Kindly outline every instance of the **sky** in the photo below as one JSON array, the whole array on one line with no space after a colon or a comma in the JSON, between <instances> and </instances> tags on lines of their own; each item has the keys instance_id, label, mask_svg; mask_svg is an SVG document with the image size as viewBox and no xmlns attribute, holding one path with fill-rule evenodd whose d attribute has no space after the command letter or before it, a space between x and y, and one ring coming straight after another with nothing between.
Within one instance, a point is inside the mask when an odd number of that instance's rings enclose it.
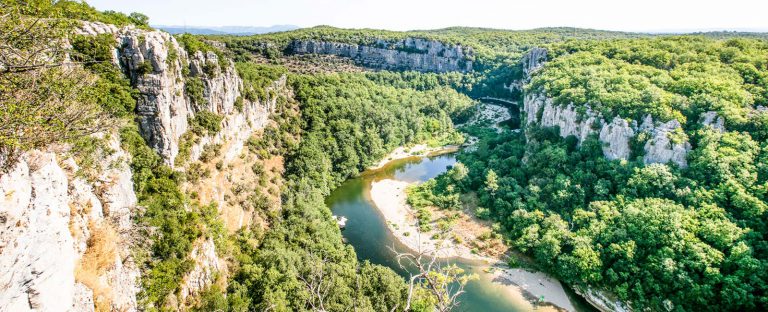
<instances>
[{"instance_id":1,"label":"sky","mask_svg":"<svg viewBox=\"0 0 768 312\"><path fill-rule=\"evenodd\" d=\"M149 16L151 25L198 26L250 26L293 25L304 27L327 25L346 28L369 28L399 30L432 29L454 26L467 26L509 29L525 29L560 26L627 31L668 32L724 30L768 31L768 0L632 0L583 0L470 0L466 1L442 0L253 0L89 0L88 3L101 10L114 10L128 13L140 12Z\"/></svg>"}]
</instances>

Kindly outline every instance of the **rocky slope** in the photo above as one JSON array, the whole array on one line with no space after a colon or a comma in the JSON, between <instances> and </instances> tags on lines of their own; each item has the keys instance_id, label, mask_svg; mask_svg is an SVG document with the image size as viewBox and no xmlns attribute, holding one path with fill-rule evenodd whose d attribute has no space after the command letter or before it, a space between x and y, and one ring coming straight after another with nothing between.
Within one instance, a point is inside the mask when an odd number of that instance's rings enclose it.
<instances>
[{"instance_id":1,"label":"rocky slope","mask_svg":"<svg viewBox=\"0 0 768 312\"><path fill-rule=\"evenodd\" d=\"M460 45L451 46L437 41L414 38L408 38L392 43L380 40L373 45L363 45L311 40L294 40L288 48L288 52L294 54L328 54L351 58L363 66L379 69L396 70L413 70L427 72L472 71L474 53L471 47L464 47Z\"/></svg>"},{"instance_id":2,"label":"rocky slope","mask_svg":"<svg viewBox=\"0 0 768 312\"><path fill-rule=\"evenodd\" d=\"M120 148L119 135L115 130L97 135L107 142L107 148L100 149L99 162L87 172L96 172L96 176L84 177L69 146L59 146L27 152L9 172L0 176L0 257L0 267L5 268L0 276L0 311L92 311L96 308L121 311L138 311L137 297L140 283L140 273L132 258L132 235L135 231L133 217L139 209L133 186L129 155ZM122 68L140 94L137 104L137 111L140 130L148 145L158 152L168 165L180 171L187 169L175 163L185 134L190 128L189 121L204 110L222 117L221 131L196 136L188 145L187 163L197 160L207 145L221 144L227 146L224 158L232 160L242 155L246 141L258 130L265 126L277 100L275 96L259 101L242 100L242 106L237 104L243 84L231 61L220 62L216 53L198 51L190 56L174 38L164 32L86 22L78 32L85 35L113 34L117 47L113 54L113 64ZM190 257L196 265L185 278L180 293L183 299L199 292L212 283L216 273L226 266L217 254L212 240L199 240ZM196 103L184 92L190 77L202 81L204 102ZM228 176L244 168L228 166L213 169L217 175ZM268 88L278 94L285 93L286 83L284 77ZM199 192L212 187L203 185ZM247 224L241 221L235 228Z\"/></svg>"}]
</instances>

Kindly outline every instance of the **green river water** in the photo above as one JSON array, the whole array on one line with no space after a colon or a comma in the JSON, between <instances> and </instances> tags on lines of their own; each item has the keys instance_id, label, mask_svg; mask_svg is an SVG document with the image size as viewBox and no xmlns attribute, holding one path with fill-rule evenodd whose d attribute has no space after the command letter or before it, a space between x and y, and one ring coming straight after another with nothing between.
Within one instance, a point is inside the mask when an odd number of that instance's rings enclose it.
<instances>
[{"instance_id":1,"label":"green river water","mask_svg":"<svg viewBox=\"0 0 768 312\"><path fill-rule=\"evenodd\" d=\"M360 177L349 179L330 194L326 199L326 203L332 210L333 214L348 218L346 228L342 233L347 242L355 248L358 258L389 267L404 276L408 274L398 266L393 253L388 247L394 246L396 250L406 250L405 246L398 241L390 232L383 217L371 201L369 193L372 182L383 179L393 179L410 182L423 182L440 174L456 162L455 156L450 154L425 158L416 157L392 161L380 170L364 172ZM452 259L452 261L469 272L478 274L481 278L468 284L465 289L466 293L461 296L458 311L530 311L542 308L530 303L520 292L493 281L492 277L483 271L484 264L462 259ZM569 291L571 301L578 311L592 311L587 303Z\"/></svg>"}]
</instances>

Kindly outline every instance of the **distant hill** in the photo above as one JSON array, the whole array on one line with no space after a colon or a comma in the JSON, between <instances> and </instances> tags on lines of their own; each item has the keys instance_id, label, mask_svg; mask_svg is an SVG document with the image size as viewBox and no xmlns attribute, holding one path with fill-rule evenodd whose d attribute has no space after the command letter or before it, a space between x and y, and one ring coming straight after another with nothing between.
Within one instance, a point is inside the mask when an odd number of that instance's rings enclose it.
<instances>
[{"instance_id":1,"label":"distant hill","mask_svg":"<svg viewBox=\"0 0 768 312\"><path fill-rule=\"evenodd\" d=\"M239 26L202 27L200 26L175 26L155 25L154 27L168 32L172 34L177 34L184 33L204 35L221 35L225 34L236 35L249 35L270 33L293 30L300 28L300 27L293 25L276 25L265 27Z\"/></svg>"}]
</instances>

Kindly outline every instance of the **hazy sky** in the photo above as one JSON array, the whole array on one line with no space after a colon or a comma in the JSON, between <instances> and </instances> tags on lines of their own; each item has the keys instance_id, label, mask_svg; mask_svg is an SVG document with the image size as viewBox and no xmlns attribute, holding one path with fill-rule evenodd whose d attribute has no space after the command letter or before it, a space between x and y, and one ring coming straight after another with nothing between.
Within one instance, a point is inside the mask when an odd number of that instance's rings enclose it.
<instances>
[{"instance_id":1,"label":"hazy sky","mask_svg":"<svg viewBox=\"0 0 768 312\"><path fill-rule=\"evenodd\" d=\"M279 24L289 24L304 27L319 25L329 25L348 28L376 28L397 30L430 29L452 26L471 26L513 29L524 29L553 26L567 26L613 30L642 31L686 31L697 30L744 29L768 31L768 0L635 0L631 1L609 0L472 0L464 1L442 0L251 0L88 0L90 4L101 10L115 10L125 12L142 12L150 17L150 22L155 25L220 26L267 26Z\"/></svg>"}]
</instances>

